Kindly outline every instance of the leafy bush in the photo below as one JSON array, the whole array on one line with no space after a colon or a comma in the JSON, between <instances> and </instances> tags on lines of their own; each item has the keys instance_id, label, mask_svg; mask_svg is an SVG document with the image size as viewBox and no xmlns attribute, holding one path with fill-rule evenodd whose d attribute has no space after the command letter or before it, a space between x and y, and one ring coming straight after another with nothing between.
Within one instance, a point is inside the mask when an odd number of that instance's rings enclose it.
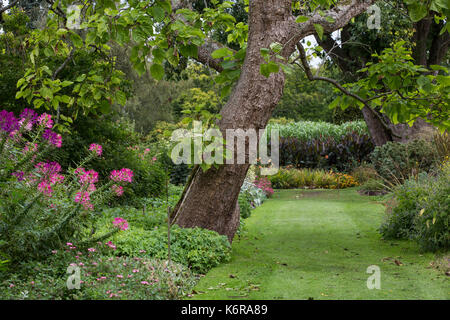
<instances>
[{"instance_id":1,"label":"leafy bush","mask_svg":"<svg viewBox=\"0 0 450 320\"><path fill-rule=\"evenodd\" d=\"M303 188L307 187L309 188L340 189L356 186L357 183L352 176L345 174L322 170L302 169L291 169L280 169L277 174L270 176L269 178L275 188L284 189L299 188Z\"/></svg>"},{"instance_id":2,"label":"leafy bush","mask_svg":"<svg viewBox=\"0 0 450 320\"><path fill-rule=\"evenodd\" d=\"M436 176L423 173L419 175L418 179L409 179L404 184L397 187L394 194L396 199L395 206L387 212L386 218L379 231L387 238L408 238L416 240L424 250L429 250L448 249L450 244L450 174L450 166L448 162L441 169Z\"/></svg>"},{"instance_id":3,"label":"leafy bush","mask_svg":"<svg viewBox=\"0 0 450 320\"><path fill-rule=\"evenodd\" d=\"M249 203L252 208L255 208L261 205L267 198L266 192L260 188L255 185L252 181L254 181L251 177L247 177L241 187L241 194L245 195L245 196Z\"/></svg>"},{"instance_id":4,"label":"leafy bush","mask_svg":"<svg viewBox=\"0 0 450 320\"><path fill-rule=\"evenodd\" d=\"M387 187L383 182L382 180L378 179L370 178L362 184L359 190L360 193L366 195L375 195L386 194L387 192Z\"/></svg>"},{"instance_id":5,"label":"leafy bush","mask_svg":"<svg viewBox=\"0 0 450 320\"><path fill-rule=\"evenodd\" d=\"M239 196L238 200L241 218L241 219L245 219L250 217L252 208L250 203L251 203L249 199L245 193L240 193Z\"/></svg>"},{"instance_id":6,"label":"leafy bush","mask_svg":"<svg viewBox=\"0 0 450 320\"><path fill-rule=\"evenodd\" d=\"M340 141L342 137L350 132L354 132L359 135L368 135L368 128L364 121L357 121L347 122L340 125L324 122L314 122L310 121L290 122L285 122L268 124L268 132L272 129L278 129L280 137L287 138L296 138L301 141L309 141L314 139L327 138L332 138L335 142Z\"/></svg>"},{"instance_id":7,"label":"leafy bush","mask_svg":"<svg viewBox=\"0 0 450 320\"><path fill-rule=\"evenodd\" d=\"M115 248L111 243L100 243L90 248L80 249L71 243L66 250L53 251L53 255L44 262L33 261L22 265L19 270L0 279L0 296L4 299L77 299L100 300L122 299L155 300L179 299L191 291L196 279L187 268L179 264L152 259L135 257L117 256ZM70 275L66 273L69 266L79 267L80 273L80 289L68 290L67 285L67 280Z\"/></svg>"},{"instance_id":8,"label":"leafy bush","mask_svg":"<svg viewBox=\"0 0 450 320\"><path fill-rule=\"evenodd\" d=\"M101 178L106 178L112 170L118 167L123 167L131 169L134 173L134 183L125 189L123 196L118 203L124 203L133 204L134 197L152 197L159 196L164 189L166 177L164 168L159 158L159 150L151 144L144 141L144 137L134 131L133 125L124 119L114 120L108 117L100 119L83 118L74 125L72 134L65 137L65 144L58 153L62 167L66 168L75 163L79 162L83 157L84 146L94 142L102 145L103 149L103 153L108 156L94 159L91 165L93 169L97 171Z\"/></svg>"},{"instance_id":9,"label":"leafy bush","mask_svg":"<svg viewBox=\"0 0 450 320\"><path fill-rule=\"evenodd\" d=\"M450 156L450 134L447 132L442 133L442 134L438 133L434 134L433 139L433 143L435 147L439 157L442 160L449 160Z\"/></svg>"},{"instance_id":10,"label":"leafy bush","mask_svg":"<svg viewBox=\"0 0 450 320\"><path fill-rule=\"evenodd\" d=\"M173 261L183 264L189 267L194 271L200 273L205 273L210 269L224 262L229 260L231 248L227 238L213 231L199 228L181 228L174 224L171 229L171 257ZM131 227L129 231L114 236L112 240L117 247L117 253L129 256L152 257L158 259L167 259L168 255L167 234L167 227L158 227L151 231Z\"/></svg>"},{"instance_id":11,"label":"leafy bush","mask_svg":"<svg viewBox=\"0 0 450 320\"><path fill-rule=\"evenodd\" d=\"M376 171L372 166L366 165L362 165L352 170L351 174L359 184L362 184L372 179L377 179L378 175Z\"/></svg>"},{"instance_id":12,"label":"leafy bush","mask_svg":"<svg viewBox=\"0 0 450 320\"><path fill-rule=\"evenodd\" d=\"M410 176L417 176L421 172L427 172L434 167L437 161L437 154L435 149L432 144L424 140L414 140L406 144L395 142L388 142L382 146L376 147L370 157L373 165L378 174L384 179L386 184L395 185L400 184L407 180Z\"/></svg>"},{"instance_id":13,"label":"leafy bush","mask_svg":"<svg viewBox=\"0 0 450 320\"><path fill-rule=\"evenodd\" d=\"M345 134L338 140L330 136L322 136L308 140L301 140L295 137L280 137L280 165L285 166L292 165L298 168L310 168L333 169L340 171L350 171L368 158L374 147L369 135L363 134L353 131Z\"/></svg>"}]
</instances>

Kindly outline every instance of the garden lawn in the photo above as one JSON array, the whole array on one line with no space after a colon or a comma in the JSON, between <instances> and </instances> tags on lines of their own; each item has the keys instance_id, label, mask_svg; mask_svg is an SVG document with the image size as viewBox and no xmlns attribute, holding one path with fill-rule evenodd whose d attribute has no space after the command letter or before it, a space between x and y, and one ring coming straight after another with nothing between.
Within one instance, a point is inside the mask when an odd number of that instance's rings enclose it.
<instances>
[{"instance_id":1,"label":"garden lawn","mask_svg":"<svg viewBox=\"0 0 450 320\"><path fill-rule=\"evenodd\" d=\"M435 254L421 253L413 241L383 241L377 230L384 216L384 207L372 197L360 196L354 188L344 190L296 190L276 191L272 198L255 210L250 218L246 220L246 230L240 239L236 237L233 243L233 252L231 261L213 269L200 280L195 289L192 299L450 299L450 279L443 273L431 268L430 264L435 258ZM368 290L367 279L371 274L365 272L370 265L379 265L381 272L381 289Z\"/></svg>"}]
</instances>

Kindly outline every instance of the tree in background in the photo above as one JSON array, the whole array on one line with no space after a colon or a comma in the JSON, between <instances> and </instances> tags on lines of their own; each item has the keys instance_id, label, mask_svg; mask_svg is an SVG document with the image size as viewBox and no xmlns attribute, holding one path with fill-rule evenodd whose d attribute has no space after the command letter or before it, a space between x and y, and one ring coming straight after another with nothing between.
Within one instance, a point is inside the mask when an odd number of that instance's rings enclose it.
<instances>
[{"instance_id":1,"label":"tree in background","mask_svg":"<svg viewBox=\"0 0 450 320\"><path fill-rule=\"evenodd\" d=\"M334 64L338 66L344 75L344 82L354 82L362 78L367 77L367 73L357 73L370 62L378 62L372 55L392 46L392 44L401 40L409 40L406 45L411 45L415 65L422 65L429 68L433 65L448 63L445 59L448 54L448 46L450 42L450 36L447 30L448 24L441 17L448 14L448 5L443 1L427 1L423 2L395 0L397 1L377 1L376 3L381 10L381 29L368 30L367 25L368 16L364 14L356 18L354 22L343 27L338 37L334 37L329 33L325 33L321 38L316 32L315 37L321 47ZM389 141L404 141L410 139L426 125L423 120L418 120L413 127L403 124L394 124L388 116L380 111L383 107L373 108L363 106L361 110L375 144L382 145Z\"/></svg>"}]
</instances>

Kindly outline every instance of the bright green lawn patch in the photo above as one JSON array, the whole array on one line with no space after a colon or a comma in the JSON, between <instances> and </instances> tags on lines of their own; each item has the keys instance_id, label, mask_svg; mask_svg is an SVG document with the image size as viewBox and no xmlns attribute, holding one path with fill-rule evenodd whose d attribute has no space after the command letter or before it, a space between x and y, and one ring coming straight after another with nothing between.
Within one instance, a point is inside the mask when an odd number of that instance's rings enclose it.
<instances>
[{"instance_id":1,"label":"bright green lawn patch","mask_svg":"<svg viewBox=\"0 0 450 320\"><path fill-rule=\"evenodd\" d=\"M211 270L196 286L193 299L388 299L450 299L450 284L447 276L431 268L430 263L435 258L433 254L421 254L413 241L383 241L377 230L383 218L384 207L372 198L358 195L355 189L329 191L319 190L310 191L296 190L277 191L272 198L254 211L246 223L247 229L242 238L234 241L231 261ZM381 270L381 290L369 290L366 285L369 275L365 272L370 265L378 265ZM396 265L395 260L403 265Z\"/></svg>"}]
</instances>

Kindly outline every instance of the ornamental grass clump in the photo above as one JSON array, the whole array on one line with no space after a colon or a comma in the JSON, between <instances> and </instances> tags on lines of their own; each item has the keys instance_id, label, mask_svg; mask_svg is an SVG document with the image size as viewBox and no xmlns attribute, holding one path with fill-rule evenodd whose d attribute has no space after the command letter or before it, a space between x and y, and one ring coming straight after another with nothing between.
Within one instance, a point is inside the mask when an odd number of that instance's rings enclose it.
<instances>
[{"instance_id":1,"label":"ornamental grass clump","mask_svg":"<svg viewBox=\"0 0 450 320\"><path fill-rule=\"evenodd\" d=\"M98 215L96 209L113 198L123 194L123 186L132 182L133 172L126 168L111 172L110 180L99 186L99 176L96 171L83 168L92 160L102 156L102 145L90 144L85 158L79 165L64 172L59 163L50 159L53 151L61 147L63 142L61 135L53 131L53 121L51 115L46 114L38 115L33 110L25 109L17 119L12 112L0 111L0 252L14 262L42 256L70 241L89 238L89 230ZM121 230L111 225L111 233Z\"/></svg>"}]
</instances>

